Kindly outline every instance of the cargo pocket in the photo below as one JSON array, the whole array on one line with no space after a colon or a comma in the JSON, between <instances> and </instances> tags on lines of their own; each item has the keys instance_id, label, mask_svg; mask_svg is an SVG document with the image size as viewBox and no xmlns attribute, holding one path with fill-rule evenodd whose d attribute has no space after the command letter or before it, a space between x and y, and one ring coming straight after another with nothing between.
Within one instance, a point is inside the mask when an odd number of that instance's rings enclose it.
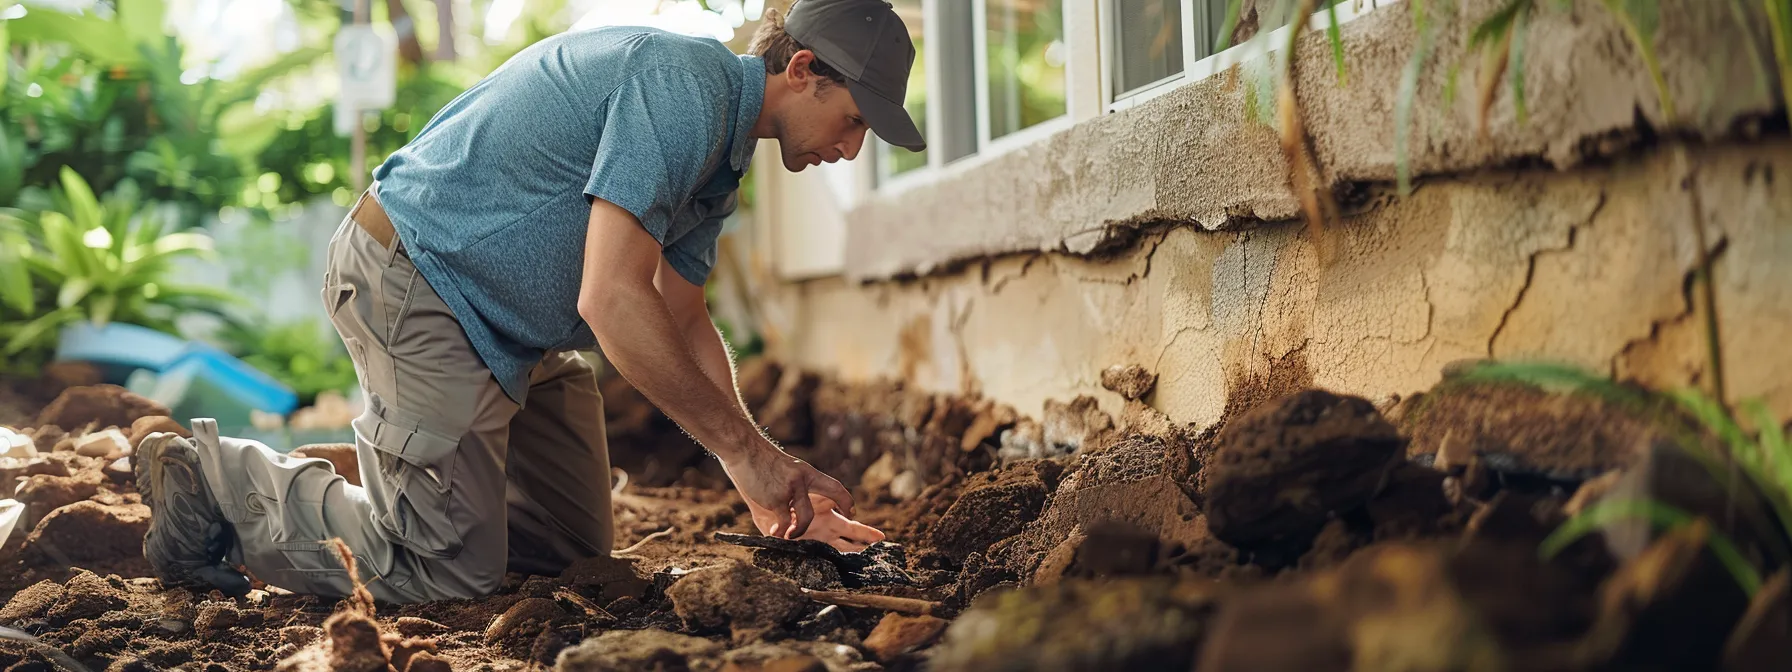
<instances>
[{"instance_id":1,"label":"cargo pocket","mask_svg":"<svg viewBox=\"0 0 1792 672\"><path fill-rule=\"evenodd\" d=\"M397 409L382 407L374 396L367 411L353 421L356 434L374 448L378 462L379 485L367 489L373 506L375 521L389 539L423 556L438 559L452 559L463 549L462 532L450 515L451 488L458 459L459 439L418 427L418 417Z\"/></svg>"}]
</instances>

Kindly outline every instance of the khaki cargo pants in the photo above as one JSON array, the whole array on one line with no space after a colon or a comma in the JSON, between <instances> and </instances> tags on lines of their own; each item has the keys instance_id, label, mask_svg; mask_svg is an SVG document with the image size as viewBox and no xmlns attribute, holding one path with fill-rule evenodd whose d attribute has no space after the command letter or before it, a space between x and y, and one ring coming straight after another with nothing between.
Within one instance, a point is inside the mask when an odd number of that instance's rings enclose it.
<instances>
[{"instance_id":1,"label":"khaki cargo pants","mask_svg":"<svg viewBox=\"0 0 1792 672\"><path fill-rule=\"evenodd\" d=\"M326 460L290 458L253 441L223 438L201 448L207 479L237 537L229 558L264 582L295 592L335 596L348 595L352 584L327 539L342 538L357 558L359 575L378 600L396 602L478 597L498 590L507 569L553 574L575 559L609 553L611 548L610 479L602 406L593 366L573 353L551 353L532 370L526 405L520 408L503 392L468 341L454 315L412 265L400 240L383 247L350 214L331 241L322 300L350 353L367 400L367 411L354 421L361 487L349 485ZM195 423L196 432L217 434L209 423Z\"/></svg>"}]
</instances>

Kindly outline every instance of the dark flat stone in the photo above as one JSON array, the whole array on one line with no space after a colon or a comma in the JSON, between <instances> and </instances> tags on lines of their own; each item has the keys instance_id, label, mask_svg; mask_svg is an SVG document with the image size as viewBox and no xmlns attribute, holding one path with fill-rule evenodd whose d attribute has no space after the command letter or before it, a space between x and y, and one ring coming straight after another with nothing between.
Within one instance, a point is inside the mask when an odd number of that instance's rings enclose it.
<instances>
[{"instance_id":1,"label":"dark flat stone","mask_svg":"<svg viewBox=\"0 0 1792 672\"><path fill-rule=\"evenodd\" d=\"M746 535L718 532L713 537L718 541L747 547L767 549L822 558L834 564L840 572L842 583L851 589L872 585L915 585L913 578L905 571L906 557L903 545L885 541L876 543L859 552L846 554L818 540L790 540L760 535Z\"/></svg>"}]
</instances>

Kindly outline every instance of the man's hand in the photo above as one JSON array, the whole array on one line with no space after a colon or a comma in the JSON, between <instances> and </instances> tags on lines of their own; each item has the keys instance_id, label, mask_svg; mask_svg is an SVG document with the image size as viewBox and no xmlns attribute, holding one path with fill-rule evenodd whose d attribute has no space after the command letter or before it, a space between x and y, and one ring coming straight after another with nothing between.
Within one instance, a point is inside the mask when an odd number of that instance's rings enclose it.
<instances>
[{"instance_id":1,"label":"man's hand","mask_svg":"<svg viewBox=\"0 0 1792 672\"><path fill-rule=\"evenodd\" d=\"M853 504L851 495L842 484L803 461L787 454L766 440L740 452L721 456L724 468L748 505L756 525L763 534L790 539L800 538L807 534L817 514L811 494L830 499L828 513L842 508L846 515L851 515Z\"/></svg>"},{"instance_id":2,"label":"man's hand","mask_svg":"<svg viewBox=\"0 0 1792 672\"><path fill-rule=\"evenodd\" d=\"M836 503L827 497L811 493L809 496L815 516L808 530L797 538L822 541L843 552L858 552L886 537L881 531L853 520L838 511ZM776 530L780 524L779 518L769 510L749 504L749 508L753 515L755 523L762 531Z\"/></svg>"}]
</instances>

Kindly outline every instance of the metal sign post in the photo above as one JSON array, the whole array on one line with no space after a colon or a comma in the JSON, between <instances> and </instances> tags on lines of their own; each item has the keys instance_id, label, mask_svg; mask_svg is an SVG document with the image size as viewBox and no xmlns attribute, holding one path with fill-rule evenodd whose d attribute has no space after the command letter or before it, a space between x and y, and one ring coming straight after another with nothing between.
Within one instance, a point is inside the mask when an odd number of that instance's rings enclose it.
<instances>
[{"instance_id":1,"label":"metal sign post","mask_svg":"<svg viewBox=\"0 0 1792 672\"><path fill-rule=\"evenodd\" d=\"M363 115L365 111L385 109L395 102L396 76L396 42L392 35L369 24L369 0L354 0L353 23L341 28L336 36L334 46L340 84L335 119L337 133L350 133L352 138L350 164L351 182L357 194L365 189L368 176L366 166L367 135Z\"/></svg>"}]
</instances>

